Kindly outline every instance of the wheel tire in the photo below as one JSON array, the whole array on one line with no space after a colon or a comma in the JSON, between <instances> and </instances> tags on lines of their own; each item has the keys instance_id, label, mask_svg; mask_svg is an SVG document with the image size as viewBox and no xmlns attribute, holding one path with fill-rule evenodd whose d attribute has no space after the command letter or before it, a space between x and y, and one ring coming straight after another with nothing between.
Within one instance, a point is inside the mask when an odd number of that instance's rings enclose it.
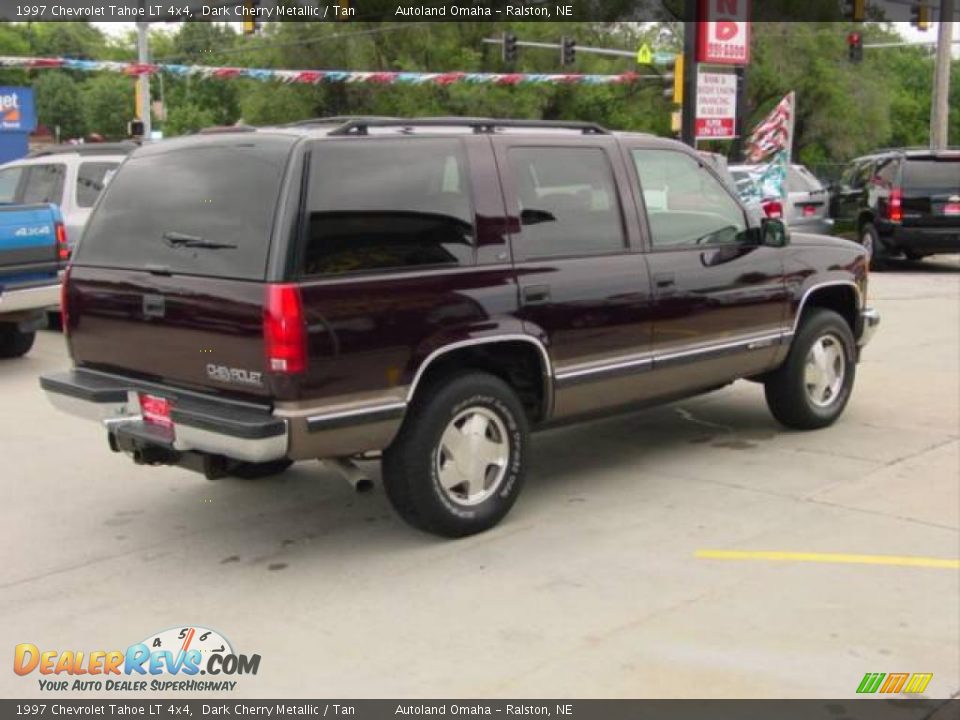
<instances>
[{"instance_id":1,"label":"wheel tire","mask_svg":"<svg viewBox=\"0 0 960 720\"><path fill-rule=\"evenodd\" d=\"M260 479L280 474L292 466L293 461L288 459L282 459L271 461L258 463L242 462L237 464L230 468L228 475L235 478L247 480L253 480Z\"/></svg>"},{"instance_id":2,"label":"wheel tire","mask_svg":"<svg viewBox=\"0 0 960 720\"><path fill-rule=\"evenodd\" d=\"M788 427L802 430L819 429L830 425L842 414L851 394L855 378L856 345L850 327L838 313L824 309L814 309L805 314L784 364L765 381L765 398L770 411L779 422ZM827 403L820 406L813 400L807 386L807 363L815 344L825 337L838 344L842 353L843 369L842 381Z\"/></svg>"},{"instance_id":3,"label":"wheel tire","mask_svg":"<svg viewBox=\"0 0 960 720\"><path fill-rule=\"evenodd\" d=\"M389 499L400 516L411 525L427 532L446 537L461 537L484 531L494 526L507 514L521 491L525 475L529 436L526 414L514 391L498 377L483 372L470 372L448 376L433 383L411 405L398 435L383 455L382 464L384 485ZM447 432L460 431L475 421L477 414L481 419L470 428L482 428L482 436L505 453L500 471L494 469L499 466L477 460L472 469L482 467L481 489L488 482L490 487L475 494L474 501L468 496L474 484L464 484L465 490L457 491L455 486L445 489L441 483L441 467L453 467L452 473L460 473L460 462L455 462L441 439ZM465 458L472 458L475 446L462 446ZM477 429L462 434L468 438L481 437ZM458 492L467 494L466 498L456 498ZM495 476L488 480L491 469Z\"/></svg>"},{"instance_id":4,"label":"wheel tire","mask_svg":"<svg viewBox=\"0 0 960 720\"><path fill-rule=\"evenodd\" d=\"M35 332L23 333L14 325L7 325L5 326L0 326L0 358L15 358L20 357L27 353L32 347L34 343L36 334Z\"/></svg>"},{"instance_id":5,"label":"wheel tire","mask_svg":"<svg viewBox=\"0 0 960 720\"><path fill-rule=\"evenodd\" d=\"M867 250L870 269L874 271L884 270L886 264L887 256L876 229L872 224L867 223L861 228L860 235L860 244Z\"/></svg>"}]
</instances>

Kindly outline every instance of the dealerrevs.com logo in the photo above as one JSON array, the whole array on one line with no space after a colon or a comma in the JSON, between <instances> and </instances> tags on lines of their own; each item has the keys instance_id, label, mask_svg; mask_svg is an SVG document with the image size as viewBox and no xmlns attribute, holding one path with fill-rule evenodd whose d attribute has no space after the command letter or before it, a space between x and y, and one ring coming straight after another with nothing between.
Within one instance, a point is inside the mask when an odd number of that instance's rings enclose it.
<instances>
[{"instance_id":1,"label":"dealerrevs.com logo","mask_svg":"<svg viewBox=\"0 0 960 720\"><path fill-rule=\"evenodd\" d=\"M233 691L238 683L232 677L257 674L261 658L259 654L237 654L230 643L216 631L197 626L172 628L152 635L122 650L62 651L41 649L29 642L15 645L13 672L24 677L38 673L39 689L46 691L107 691L120 692L159 691Z\"/></svg>"}]
</instances>

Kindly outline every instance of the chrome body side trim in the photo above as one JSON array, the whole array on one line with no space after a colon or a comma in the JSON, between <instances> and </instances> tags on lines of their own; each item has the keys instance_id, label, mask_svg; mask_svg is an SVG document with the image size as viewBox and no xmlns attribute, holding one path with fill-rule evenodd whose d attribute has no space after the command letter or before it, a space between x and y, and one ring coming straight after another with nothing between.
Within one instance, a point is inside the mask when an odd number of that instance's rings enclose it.
<instances>
[{"instance_id":1,"label":"chrome body side trim","mask_svg":"<svg viewBox=\"0 0 960 720\"><path fill-rule=\"evenodd\" d=\"M307 431L312 432L334 429L359 422L376 422L393 419L398 419L402 417L407 406L407 401L398 401L373 405L341 411L337 411L306 416Z\"/></svg>"},{"instance_id":2,"label":"chrome body side trim","mask_svg":"<svg viewBox=\"0 0 960 720\"><path fill-rule=\"evenodd\" d=\"M433 361L439 357L451 351L466 347L472 347L502 342L517 341L532 343L539 350L543 363L545 388L544 389L544 417L548 416L552 400L554 374L550 357L544 344L534 336L516 333L481 337L450 343L439 348L430 353L419 366L408 391L406 400L408 404L412 401L419 383L423 375Z\"/></svg>"},{"instance_id":3,"label":"chrome body side trim","mask_svg":"<svg viewBox=\"0 0 960 720\"><path fill-rule=\"evenodd\" d=\"M812 286L805 291L798 305L796 314L793 320L793 326L792 335L797 332L804 307L810 295L815 291L826 287L837 286L848 286L853 288L856 299L856 306L855 310L859 313L862 308L863 302L859 288L856 283L851 280L843 281L838 280L820 283Z\"/></svg>"}]
</instances>

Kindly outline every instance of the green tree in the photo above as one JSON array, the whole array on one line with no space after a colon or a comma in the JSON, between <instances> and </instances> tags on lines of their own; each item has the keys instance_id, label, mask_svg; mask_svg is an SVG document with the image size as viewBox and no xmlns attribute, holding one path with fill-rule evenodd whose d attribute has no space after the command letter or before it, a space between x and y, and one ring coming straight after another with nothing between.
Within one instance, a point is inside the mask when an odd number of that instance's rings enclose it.
<instances>
[{"instance_id":1,"label":"green tree","mask_svg":"<svg viewBox=\"0 0 960 720\"><path fill-rule=\"evenodd\" d=\"M36 109L39 123L54 131L59 127L59 137L63 140L85 136L86 130L86 119L84 115L80 84L63 72L48 70L39 75L34 84Z\"/></svg>"},{"instance_id":2,"label":"green tree","mask_svg":"<svg viewBox=\"0 0 960 720\"><path fill-rule=\"evenodd\" d=\"M250 85L244 89L241 104L241 115L244 123L256 125L280 124L308 118L323 114L323 92L320 88L261 83L256 81L250 81Z\"/></svg>"},{"instance_id":3,"label":"green tree","mask_svg":"<svg viewBox=\"0 0 960 720\"><path fill-rule=\"evenodd\" d=\"M127 124L134 116L134 88L132 79L113 74L97 74L84 83L83 90L84 115L88 132L100 134L109 139L119 139L127 136Z\"/></svg>"},{"instance_id":4,"label":"green tree","mask_svg":"<svg viewBox=\"0 0 960 720\"><path fill-rule=\"evenodd\" d=\"M163 130L165 136L175 136L190 133L215 124L213 118L213 113L208 110L192 104L183 104L169 111Z\"/></svg>"}]
</instances>

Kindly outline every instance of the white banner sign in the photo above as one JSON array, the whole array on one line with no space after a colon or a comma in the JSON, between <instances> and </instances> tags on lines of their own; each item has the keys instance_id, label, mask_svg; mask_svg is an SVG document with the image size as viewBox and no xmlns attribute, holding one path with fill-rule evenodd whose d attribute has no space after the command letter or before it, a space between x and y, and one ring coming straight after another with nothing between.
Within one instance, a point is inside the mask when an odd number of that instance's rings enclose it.
<instances>
[{"instance_id":1,"label":"white banner sign","mask_svg":"<svg viewBox=\"0 0 960 720\"><path fill-rule=\"evenodd\" d=\"M736 120L737 76L731 73L714 73L702 72L698 74L696 113L696 137L704 139L727 139L735 137Z\"/></svg>"}]
</instances>

